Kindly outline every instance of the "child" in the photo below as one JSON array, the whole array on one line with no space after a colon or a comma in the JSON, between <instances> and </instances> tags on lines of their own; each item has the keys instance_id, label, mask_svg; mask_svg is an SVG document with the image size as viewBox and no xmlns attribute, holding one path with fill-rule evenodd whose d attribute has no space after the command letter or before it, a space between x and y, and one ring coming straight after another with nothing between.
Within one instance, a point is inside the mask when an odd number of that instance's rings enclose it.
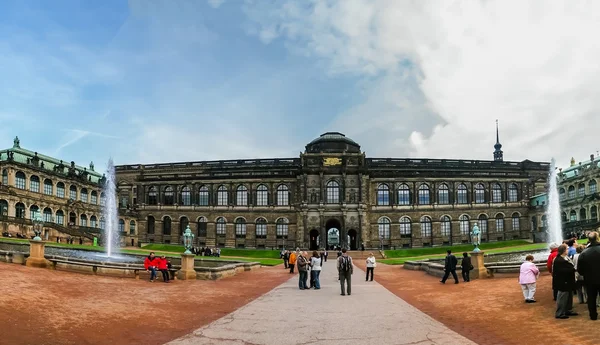
<instances>
[{"instance_id":1,"label":"child","mask_svg":"<svg viewBox=\"0 0 600 345\"><path fill-rule=\"evenodd\" d=\"M526 261L521 265L520 270L519 282L521 285L523 293L525 299L525 303L535 303L536 301L534 297L536 290L536 282L539 276L540 272L536 265L533 262L534 258L531 254L526 256Z\"/></svg>"},{"instance_id":2,"label":"child","mask_svg":"<svg viewBox=\"0 0 600 345\"><path fill-rule=\"evenodd\" d=\"M158 261L158 268L161 272L162 274L163 280L165 283L169 283L170 282L169 275L168 266L168 262L165 256L163 255Z\"/></svg>"}]
</instances>

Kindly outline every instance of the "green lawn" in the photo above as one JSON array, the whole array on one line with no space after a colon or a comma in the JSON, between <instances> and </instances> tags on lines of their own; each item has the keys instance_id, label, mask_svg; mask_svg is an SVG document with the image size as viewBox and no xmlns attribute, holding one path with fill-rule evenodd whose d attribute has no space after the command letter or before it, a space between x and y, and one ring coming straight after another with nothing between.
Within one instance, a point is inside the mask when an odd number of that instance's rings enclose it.
<instances>
[{"instance_id":1,"label":"green lawn","mask_svg":"<svg viewBox=\"0 0 600 345\"><path fill-rule=\"evenodd\" d=\"M436 247L391 250L386 250L385 253L386 257L391 259L395 258L414 257L428 255L445 254L448 249L455 253L470 251L474 248L472 244L461 244L462 245ZM524 240L514 240L510 241L504 241L500 242L484 243L480 246L481 250L488 251L486 250L506 247L521 246L531 244L531 242Z\"/></svg>"},{"instance_id":2,"label":"green lawn","mask_svg":"<svg viewBox=\"0 0 600 345\"><path fill-rule=\"evenodd\" d=\"M280 251L278 250L263 250L241 249L221 248L221 256L252 258L275 259L279 259ZM162 251L182 253L186 250L183 245L166 244L148 244L143 247L143 249L148 250Z\"/></svg>"}]
</instances>

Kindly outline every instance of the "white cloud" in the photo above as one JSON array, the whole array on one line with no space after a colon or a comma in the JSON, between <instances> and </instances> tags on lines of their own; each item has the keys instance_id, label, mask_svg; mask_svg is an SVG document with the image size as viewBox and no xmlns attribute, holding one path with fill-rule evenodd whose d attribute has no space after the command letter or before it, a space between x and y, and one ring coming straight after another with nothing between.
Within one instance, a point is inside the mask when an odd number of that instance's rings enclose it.
<instances>
[{"instance_id":1,"label":"white cloud","mask_svg":"<svg viewBox=\"0 0 600 345\"><path fill-rule=\"evenodd\" d=\"M549 160L554 155L561 165L567 165L571 155L582 161L599 148L594 134L600 125L600 99L596 96L600 77L600 45L596 44L596 33L600 31L600 2L544 1L479 1L457 2L377 0L351 0L309 1L278 3L250 2L246 9L249 17L259 25L249 29L267 43L283 37L308 56L315 56L327 62L330 73L356 74L376 79L377 92L366 97L365 103L340 115L333 125L345 126L345 131L359 135L356 139L368 150L383 145L391 146L381 152L433 157L456 157L491 159L495 135L495 120L499 119L505 159L517 159ZM411 90L397 83L407 62L414 65L412 77L416 80L416 90ZM400 140L383 141L380 132ZM394 103L393 98L407 103L401 106ZM421 94L423 98L410 96L406 93Z\"/></svg>"},{"instance_id":2,"label":"white cloud","mask_svg":"<svg viewBox=\"0 0 600 345\"><path fill-rule=\"evenodd\" d=\"M208 4L212 7L215 8L219 8L225 1L226 0L207 0Z\"/></svg>"}]
</instances>

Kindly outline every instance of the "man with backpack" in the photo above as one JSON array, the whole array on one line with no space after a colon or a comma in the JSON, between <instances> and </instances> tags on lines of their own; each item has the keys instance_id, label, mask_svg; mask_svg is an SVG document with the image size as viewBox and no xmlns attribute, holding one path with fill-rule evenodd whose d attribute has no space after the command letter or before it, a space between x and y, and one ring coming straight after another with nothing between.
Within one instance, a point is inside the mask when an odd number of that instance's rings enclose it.
<instances>
[{"instance_id":1,"label":"man with backpack","mask_svg":"<svg viewBox=\"0 0 600 345\"><path fill-rule=\"evenodd\" d=\"M351 276L353 273L353 267L352 258L348 256L345 248L341 250L341 256L338 257L337 262L337 268L339 273L339 277L341 289L341 295L344 296L346 295L346 289L348 295L351 295Z\"/></svg>"}]
</instances>

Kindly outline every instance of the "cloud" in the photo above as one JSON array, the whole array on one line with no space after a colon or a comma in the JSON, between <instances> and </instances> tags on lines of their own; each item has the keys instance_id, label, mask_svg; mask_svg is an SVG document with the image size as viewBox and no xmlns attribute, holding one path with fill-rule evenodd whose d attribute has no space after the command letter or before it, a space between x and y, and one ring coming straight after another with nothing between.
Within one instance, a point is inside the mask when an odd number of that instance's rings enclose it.
<instances>
[{"instance_id":1,"label":"cloud","mask_svg":"<svg viewBox=\"0 0 600 345\"><path fill-rule=\"evenodd\" d=\"M69 129L66 134L63 138L63 143L59 145L59 147L55 149L54 154L55 156L59 155L62 150L78 142L84 138L92 136L96 137L112 139L117 139L118 137L110 135L94 132L78 129Z\"/></svg>"},{"instance_id":2,"label":"cloud","mask_svg":"<svg viewBox=\"0 0 600 345\"><path fill-rule=\"evenodd\" d=\"M363 147L389 146L383 154L491 159L495 135L495 120L499 119L501 140L507 160L548 160L554 155L560 164L567 165L571 156L583 160L598 149L593 130L600 127L600 100L597 96L597 86L600 81L600 46L595 43L595 33L600 31L600 2L575 3L566 1L480 1L458 2L374 0L351 0L309 1L303 0L281 3L248 2L245 10L251 22L247 31L269 44L281 39L296 52L305 56L318 58L330 74L356 75L364 78L373 89L363 102L349 111L342 112L332 125L342 125L347 132L357 134ZM399 82L408 75L414 80L414 85Z\"/></svg>"},{"instance_id":3,"label":"cloud","mask_svg":"<svg viewBox=\"0 0 600 345\"><path fill-rule=\"evenodd\" d=\"M215 9L220 7L225 1L226 0L207 0L208 4Z\"/></svg>"}]
</instances>

